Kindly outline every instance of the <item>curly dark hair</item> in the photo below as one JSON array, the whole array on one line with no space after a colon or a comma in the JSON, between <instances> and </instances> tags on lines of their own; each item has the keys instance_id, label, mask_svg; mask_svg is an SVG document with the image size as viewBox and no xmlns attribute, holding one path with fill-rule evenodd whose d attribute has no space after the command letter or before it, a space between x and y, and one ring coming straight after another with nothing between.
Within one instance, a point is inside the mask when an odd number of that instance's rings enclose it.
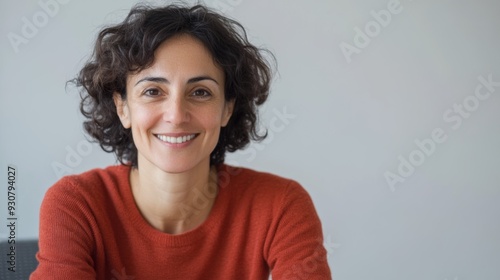
<instances>
[{"instance_id":1,"label":"curly dark hair","mask_svg":"<svg viewBox=\"0 0 500 280\"><path fill-rule=\"evenodd\" d=\"M189 6L171 5L163 7L154 7L140 4L133 7L122 23L102 29L98 35L92 55L73 81L81 90L80 112L86 117L83 128L107 152L114 152L122 164L137 166L137 149L133 141L131 129L125 129L120 122L113 99L113 93L118 92L124 100L127 94L126 79L129 73L140 71L152 65L155 51L162 42L176 35L187 34L199 40L211 53L215 62L223 69L225 76L225 100L235 100L233 113L226 127L222 127L217 144L210 157L210 165L223 164L226 151L233 152L246 146L252 140L262 141L268 133L259 134L257 126L257 108L265 102L269 93L272 76L272 66L262 53L267 52L275 63L274 56L267 50L258 48L249 42L245 31L241 24L202 5Z\"/></svg>"}]
</instances>

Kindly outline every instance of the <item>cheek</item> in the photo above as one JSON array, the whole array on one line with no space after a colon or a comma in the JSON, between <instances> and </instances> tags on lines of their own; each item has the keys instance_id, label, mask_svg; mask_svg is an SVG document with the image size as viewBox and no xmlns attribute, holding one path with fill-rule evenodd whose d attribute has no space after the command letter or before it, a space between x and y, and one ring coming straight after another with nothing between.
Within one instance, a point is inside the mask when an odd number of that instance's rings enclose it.
<instances>
[{"instance_id":1,"label":"cheek","mask_svg":"<svg viewBox=\"0 0 500 280\"><path fill-rule=\"evenodd\" d=\"M220 129L223 123L223 113L221 108L219 107L214 107L216 108L211 108L203 113L203 116L201 116L200 121L202 121L205 127L210 127L211 129L216 131Z\"/></svg>"},{"instance_id":2,"label":"cheek","mask_svg":"<svg viewBox=\"0 0 500 280\"><path fill-rule=\"evenodd\" d=\"M138 130L149 129L154 125L158 118L158 115L155 110L153 110L150 108L145 108L142 106L136 106L131 108L131 119L132 129L137 131Z\"/></svg>"}]
</instances>

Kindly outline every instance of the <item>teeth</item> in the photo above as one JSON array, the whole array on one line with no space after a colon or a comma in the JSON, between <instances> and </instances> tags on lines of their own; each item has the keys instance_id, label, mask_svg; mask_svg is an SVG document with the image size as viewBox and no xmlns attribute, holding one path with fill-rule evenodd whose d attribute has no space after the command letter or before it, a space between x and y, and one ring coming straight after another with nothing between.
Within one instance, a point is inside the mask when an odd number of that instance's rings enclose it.
<instances>
[{"instance_id":1,"label":"teeth","mask_svg":"<svg viewBox=\"0 0 500 280\"><path fill-rule=\"evenodd\" d=\"M156 135L156 137L162 141L173 144L178 144L186 142L191 140L195 137L195 134L190 135L177 137L173 137L162 135Z\"/></svg>"}]
</instances>

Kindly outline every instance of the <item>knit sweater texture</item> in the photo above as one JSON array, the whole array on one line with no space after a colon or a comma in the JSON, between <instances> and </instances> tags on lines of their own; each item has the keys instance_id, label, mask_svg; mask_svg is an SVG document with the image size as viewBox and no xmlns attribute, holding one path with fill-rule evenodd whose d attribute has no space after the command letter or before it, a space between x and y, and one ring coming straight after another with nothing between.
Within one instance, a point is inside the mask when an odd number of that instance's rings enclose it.
<instances>
[{"instance_id":1,"label":"knit sweater texture","mask_svg":"<svg viewBox=\"0 0 500 280\"><path fill-rule=\"evenodd\" d=\"M65 176L47 191L41 206L40 217L39 250L36 257L40 264L29 279L104 279L108 280L205 279L268 279L271 273L273 280L288 279L331 279L322 237L322 227L310 196L297 182L270 174L221 164L218 168L218 192L208 218L197 228L181 234L168 234L155 229L145 220L136 206L129 182L130 167L122 165L92 170L79 175ZM199 193L195 208L202 209L212 192Z\"/></svg>"}]
</instances>

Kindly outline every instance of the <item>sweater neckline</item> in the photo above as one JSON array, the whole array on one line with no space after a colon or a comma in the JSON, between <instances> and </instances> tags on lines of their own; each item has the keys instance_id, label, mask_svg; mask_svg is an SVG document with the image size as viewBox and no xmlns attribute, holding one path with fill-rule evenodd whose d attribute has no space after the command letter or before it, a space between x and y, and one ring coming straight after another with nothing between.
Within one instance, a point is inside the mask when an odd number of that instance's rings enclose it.
<instances>
[{"instance_id":1,"label":"sweater neckline","mask_svg":"<svg viewBox=\"0 0 500 280\"><path fill-rule=\"evenodd\" d=\"M132 169L130 166L125 166L122 178L124 178L123 189L124 201L126 209L128 209L128 216L135 229L146 238L159 243L158 245L173 247L179 247L193 245L200 239L205 238L209 235L215 233L214 229L220 227L224 214L224 205L226 200L227 194L226 188L220 188L221 175L226 168L225 164L217 165L217 176L218 180L217 185L218 189L213 206L206 220L199 226L189 231L179 234L171 234L160 231L149 224L142 215L139 210L133 196L130 181L130 173Z\"/></svg>"}]
</instances>

